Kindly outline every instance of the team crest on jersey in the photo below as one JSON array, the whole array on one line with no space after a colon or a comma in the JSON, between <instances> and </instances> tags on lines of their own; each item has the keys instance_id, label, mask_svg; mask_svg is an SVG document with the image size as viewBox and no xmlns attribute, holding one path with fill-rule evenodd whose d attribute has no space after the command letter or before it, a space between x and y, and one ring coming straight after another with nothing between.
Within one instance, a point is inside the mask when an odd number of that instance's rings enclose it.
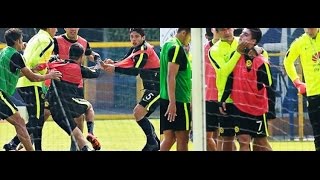
<instances>
[{"instance_id":1,"label":"team crest on jersey","mask_svg":"<svg viewBox=\"0 0 320 180\"><path fill-rule=\"evenodd\" d=\"M237 126L234 127L235 133L238 133L240 130L241 129Z\"/></svg>"},{"instance_id":2,"label":"team crest on jersey","mask_svg":"<svg viewBox=\"0 0 320 180\"><path fill-rule=\"evenodd\" d=\"M246 67L249 69L251 69L252 65L252 60L248 59L250 60L246 60Z\"/></svg>"}]
</instances>

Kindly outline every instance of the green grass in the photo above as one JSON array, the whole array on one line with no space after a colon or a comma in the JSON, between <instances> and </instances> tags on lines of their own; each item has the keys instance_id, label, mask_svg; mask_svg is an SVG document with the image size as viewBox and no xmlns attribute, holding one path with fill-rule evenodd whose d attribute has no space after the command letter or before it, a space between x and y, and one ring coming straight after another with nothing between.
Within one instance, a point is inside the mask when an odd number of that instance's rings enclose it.
<instances>
[{"instance_id":1,"label":"green grass","mask_svg":"<svg viewBox=\"0 0 320 180\"><path fill-rule=\"evenodd\" d=\"M273 151L315 151L314 145L313 141L270 141ZM189 150L192 151L193 149L193 145L191 141L189 144ZM174 145L171 150L175 152L176 146ZM235 145L238 147L238 144Z\"/></svg>"},{"instance_id":2,"label":"green grass","mask_svg":"<svg viewBox=\"0 0 320 180\"><path fill-rule=\"evenodd\" d=\"M141 151L146 142L146 138L141 129L134 120L96 120L95 123L94 133L98 138L102 146L101 151ZM43 151L68 151L70 146L70 138L54 121L49 121L45 123L43 131ZM314 151L314 145L312 141L271 141L271 144L274 151ZM5 121L0 121L0 151L3 151L2 146L10 140L15 134L14 127ZM151 120L156 129L158 136L159 134L160 123L159 120ZM87 135L87 130L85 124L84 135ZM193 150L193 145L190 141L190 150ZM175 146L171 149L174 150Z\"/></svg>"},{"instance_id":3,"label":"green grass","mask_svg":"<svg viewBox=\"0 0 320 180\"><path fill-rule=\"evenodd\" d=\"M101 151L140 151L144 146L146 142L146 138L142 130L134 120L95 120L94 133L98 138L102 146ZM70 147L70 138L54 121L49 121L45 123L43 130L43 138L42 136L43 144L43 151L68 151ZM15 128L6 121L1 121L0 126L0 151L3 151L2 146L6 143L8 143L15 134ZM156 129L157 134L159 135L160 124L160 120L151 120ZM86 124L85 125L84 134L86 137L87 133Z\"/></svg>"}]
</instances>

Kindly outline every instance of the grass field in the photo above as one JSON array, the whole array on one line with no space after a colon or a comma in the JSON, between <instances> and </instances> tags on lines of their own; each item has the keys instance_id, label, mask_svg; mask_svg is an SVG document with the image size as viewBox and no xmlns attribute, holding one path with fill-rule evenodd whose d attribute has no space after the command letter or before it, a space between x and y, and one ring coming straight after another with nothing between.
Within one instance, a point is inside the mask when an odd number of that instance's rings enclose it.
<instances>
[{"instance_id":1,"label":"grass field","mask_svg":"<svg viewBox=\"0 0 320 180\"><path fill-rule=\"evenodd\" d=\"M145 136L140 128L134 120L96 120L95 123L95 127L94 132L97 137L102 145L101 151L140 151L144 146L146 141ZM45 123L43 131L43 151L68 151L70 146L70 138L54 121L49 121ZM271 144L274 151L314 151L314 146L312 141L271 141ZM15 134L14 127L5 121L0 121L0 151L3 151L2 146L10 140ZM159 120L151 120L155 127L158 135L159 133L160 124ZM190 150L194 149L192 143L190 143ZM84 131L86 136L87 132L86 125Z\"/></svg>"},{"instance_id":2,"label":"grass field","mask_svg":"<svg viewBox=\"0 0 320 180\"><path fill-rule=\"evenodd\" d=\"M97 120L95 122L94 133L98 138L102 146L101 151L141 151L145 144L146 140L144 133L134 120ZM43 151L68 151L70 147L70 138L54 121L49 121L45 122L42 139L43 141ZM2 147L6 143L8 143L15 134L14 127L5 121L0 121L0 151L3 151ZM157 134L159 134L160 125L159 120L151 120L157 131ZM84 134L87 135L86 123L85 125Z\"/></svg>"},{"instance_id":3,"label":"grass field","mask_svg":"<svg viewBox=\"0 0 320 180\"><path fill-rule=\"evenodd\" d=\"M315 151L314 145L312 141L270 141L271 145L273 149L273 151ZM190 144L190 151L192 148L192 144ZM173 149L175 148L174 146Z\"/></svg>"}]
</instances>

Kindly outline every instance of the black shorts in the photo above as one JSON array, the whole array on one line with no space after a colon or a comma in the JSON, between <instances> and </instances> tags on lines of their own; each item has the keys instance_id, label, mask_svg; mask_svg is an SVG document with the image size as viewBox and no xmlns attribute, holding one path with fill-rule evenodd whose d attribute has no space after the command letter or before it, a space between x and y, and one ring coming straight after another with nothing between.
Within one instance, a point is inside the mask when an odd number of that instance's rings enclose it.
<instances>
[{"instance_id":1,"label":"black shorts","mask_svg":"<svg viewBox=\"0 0 320 180\"><path fill-rule=\"evenodd\" d=\"M70 135L71 131L75 130L76 124L74 118L78 117L86 112L89 107L91 104L86 100L79 98L72 98L66 99L60 98L61 104L62 102L62 108L60 105L55 95L50 94L54 92L48 92L50 93L49 97L50 109L53 120L66 132ZM67 120L68 122L65 121Z\"/></svg>"},{"instance_id":2,"label":"black shorts","mask_svg":"<svg viewBox=\"0 0 320 180\"><path fill-rule=\"evenodd\" d=\"M167 108L169 104L169 100L160 99L160 130L163 131L167 130L180 131L190 130L191 126L191 117L190 103L186 103L176 102L176 107L177 111L176 112L177 116L175 117L175 121L171 122L168 121L166 116L164 116L167 110Z\"/></svg>"},{"instance_id":3,"label":"black shorts","mask_svg":"<svg viewBox=\"0 0 320 180\"><path fill-rule=\"evenodd\" d=\"M78 96L76 97L79 97L83 99L84 99L84 88L78 88L77 91Z\"/></svg>"},{"instance_id":4,"label":"black shorts","mask_svg":"<svg viewBox=\"0 0 320 180\"><path fill-rule=\"evenodd\" d=\"M139 103L139 104L144 107L148 110L148 114L147 112L146 117L149 117L157 108L160 104L159 101L160 97L159 92L148 90L146 90Z\"/></svg>"},{"instance_id":5,"label":"black shorts","mask_svg":"<svg viewBox=\"0 0 320 180\"><path fill-rule=\"evenodd\" d=\"M45 97L45 101L44 104L45 102L44 107L46 109L50 109L50 106L48 98L49 98L48 95L49 97L49 93L46 93ZM80 98L84 99L84 88L78 88L77 91L77 97L82 97Z\"/></svg>"},{"instance_id":6,"label":"black shorts","mask_svg":"<svg viewBox=\"0 0 320 180\"><path fill-rule=\"evenodd\" d=\"M250 115L250 114L241 111L237 108L235 108L236 112L237 115L235 119L236 121L236 129L240 130L236 133L239 134L248 134L252 137L265 137L269 136L268 131L268 126L266 116L266 114L259 116Z\"/></svg>"},{"instance_id":7,"label":"black shorts","mask_svg":"<svg viewBox=\"0 0 320 180\"><path fill-rule=\"evenodd\" d=\"M226 111L227 115L223 115L220 120L220 125L219 132L220 136L227 137L231 137L235 136L237 131L238 131L236 127L236 112L235 108L236 108L233 103L226 103Z\"/></svg>"},{"instance_id":8,"label":"black shorts","mask_svg":"<svg viewBox=\"0 0 320 180\"><path fill-rule=\"evenodd\" d=\"M16 106L15 105L6 94L7 93L3 93L0 89L0 120L2 119L6 119L11 116L15 114L18 110Z\"/></svg>"},{"instance_id":9,"label":"black shorts","mask_svg":"<svg viewBox=\"0 0 320 180\"><path fill-rule=\"evenodd\" d=\"M222 116L220 112L219 111L219 107L217 102L215 101L206 101L206 131L208 132L212 132L218 130L221 116Z\"/></svg>"}]
</instances>

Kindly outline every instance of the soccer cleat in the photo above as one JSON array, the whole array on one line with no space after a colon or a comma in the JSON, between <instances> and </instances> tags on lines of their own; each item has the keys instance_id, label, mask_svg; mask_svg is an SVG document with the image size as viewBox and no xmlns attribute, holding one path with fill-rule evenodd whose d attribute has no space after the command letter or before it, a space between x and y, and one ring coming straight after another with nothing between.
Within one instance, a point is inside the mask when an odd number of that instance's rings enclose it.
<instances>
[{"instance_id":1,"label":"soccer cleat","mask_svg":"<svg viewBox=\"0 0 320 180\"><path fill-rule=\"evenodd\" d=\"M160 149L160 141L155 134L151 134L153 135L146 138L148 139L146 144L142 150L143 151L159 151Z\"/></svg>"},{"instance_id":2,"label":"soccer cleat","mask_svg":"<svg viewBox=\"0 0 320 180\"><path fill-rule=\"evenodd\" d=\"M5 148L5 151L16 151L16 146L13 145L9 143L7 145L6 143L3 147L4 150Z\"/></svg>"},{"instance_id":3,"label":"soccer cleat","mask_svg":"<svg viewBox=\"0 0 320 180\"><path fill-rule=\"evenodd\" d=\"M159 151L160 149L160 147L158 143L156 144L149 144L147 143L142 150L143 151Z\"/></svg>"},{"instance_id":4,"label":"soccer cleat","mask_svg":"<svg viewBox=\"0 0 320 180\"><path fill-rule=\"evenodd\" d=\"M100 150L101 148L101 144L100 143L95 136L89 133L86 138L87 138L87 140L91 143L93 148L95 149L93 150Z\"/></svg>"},{"instance_id":5,"label":"soccer cleat","mask_svg":"<svg viewBox=\"0 0 320 180\"><path fill-rule=\"evenodd\" d=\"M81 148L81 151L91 151L89 147L85 145L85 146Z\"/></svg>"}]
</instances>

